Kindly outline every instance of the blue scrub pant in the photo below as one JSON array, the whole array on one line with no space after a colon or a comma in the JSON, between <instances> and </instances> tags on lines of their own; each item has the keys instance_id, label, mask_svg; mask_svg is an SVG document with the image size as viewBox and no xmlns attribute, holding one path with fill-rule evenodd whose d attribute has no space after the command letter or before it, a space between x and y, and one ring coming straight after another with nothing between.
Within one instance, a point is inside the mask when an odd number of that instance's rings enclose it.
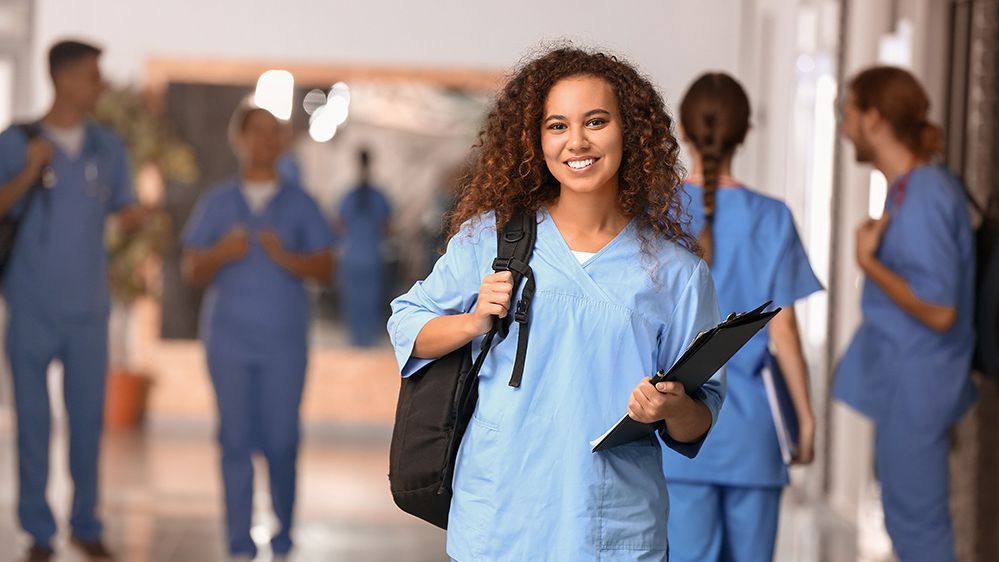
<instances>
[{"instance_id":1,"label":"blue scrub pant","mask_svg":"<svg viewBox=\"0 0 999 562\"><path fill-rule=\"evenodd\" d=\"M671 562L760 562L773 560L779 517L780 497L783 489L778 487L747 487L686 483L668 481L670 504L668 531Z\"/></svg>"},{"instance_id":2,"label":"blue scrub pant","mask_svg":"<svg viewBox=\"0 0 999 562\"><path fill-rule=\"evenodd\" d=\"M42 314L10 307L5 348L11 365L17 421L19 488L18 514L21 526L38 544L50 546L57 527L46 497L48 475L51 419L47 375L49 364L58 358L64 366L64 400L68 419L70 472L74 485L70 522L73 534L88 541L100 538L103 528L96 514L98 494L98 463L107 367L107 319L104 315L92 320L69 322L53 320Z\"/></svg>"},{"instance_id":3,"label":"blue scrub pant","mask_svg":"<svg viewBox=\"0 0 999 562\"><path fill-rule=\"evenodd\" d=\"M343 314L351 336L352 345L363 347L371 347L377 344L380 338L385 332L384 308L386 304L384 292L385 276L384 267L352 267L348 264L342 264L339 277L340 291Z\"/></svg>"},{"instance_id":4,"label":"blue scrub pant","mask_svg":"<svg viewBox=\"0 0 999 562\"><path fill-rule=\"evenodd\" d=\"M901 562L951 562L955 561L953 533L949 509L948 455L950 442L948 429L914 428L906 416L893 416L876 424L875 435L875 467L881 486L885 523L896 553Z\"/></svg>"},{"instance_id":5,"label":"blue scrub pant","mask_svg":"<svg viewBox=\"0 0 999 562\"><path fill-rule=\"evenodd\" d=\"M275 554L286 554L292 548L291 531L296 490L297 458L300 437L299 426L299 410L304 384L307 360L307 352L304 346L288 351L276 353L250 353L215 344L207 350L208 367L215 390L219 416L218 436L222 455L221 465L225 491L226 525L230 554L256 554L256 547L250 535L252 517L254 472L251 457L254 452L262 452L268 464L269 483L272 506L281 527L270 543Z\"/></svg>"}]
</instances>

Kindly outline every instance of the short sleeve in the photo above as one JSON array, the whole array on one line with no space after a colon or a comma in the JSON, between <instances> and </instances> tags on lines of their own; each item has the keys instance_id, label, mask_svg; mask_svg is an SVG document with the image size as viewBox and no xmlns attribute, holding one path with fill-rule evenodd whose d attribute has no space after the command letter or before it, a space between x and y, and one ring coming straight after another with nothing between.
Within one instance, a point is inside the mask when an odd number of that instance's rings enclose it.
<instances>
[{"instance_id":1,"label":"short sleeve","mask_svg":"<svg viewBox=\"0 0 999 562\"><path fill-rule=\"evenodd\" d=\"M967 228L967 221L958 221L956 213L966 211L962 206L956 205L948 190L949 186L927 181L914 175L907 189L904 203L891 220L900 231L904 246L900 274L906 281L919 299L939 306L956 307L959 301L961 286L961 255L957 229L963 227Z\"/></svg>"},{"instance_id":2,"label":"short sleeve","mask_svg":"<svg viewBox=\"0 0 999 562\"><path fill-rule=\"evenodd\" d=\"M433 360L412 357L416 338L427 322L439 316L468 313L476 302L481 278L476 246L481 240L482 232L473 233L471 225L467 222L448 243L445 254L441 256L426 279L418 282L406 293L391 302L392 314L388 323L388 330L402 376L408 377L428 364Z\"/></svg>"},{"instance_id":3,"label":"short sleeve","mask_svg":"<svg viewBox=\"0 0 999 562\"><path fill-rule=\"evenodd\" d=\"M211 193L201 197L184 228L182 235L182 241L184 246L189 249L202 250L207 249L217 243L221 235L216 210L218 206L216 202L217 196Z\"/></svg>"},{"instance_id":4,"label":"short sleeve","mask_svg":"<svg viewBox=\"0 0 999 562\"><path fill-rule=\"evenodd\" d=\"M707 331L719 323L720 317L715 287L709 269L703 261L699 261L679 299L664 336L660 340L659 369L668 369L679 357L700 331ZM723 368L713 375L697 392L694 397L702 401L708 408L711 413L713 427L725 397L726 387L725 370ZM690 443L682 443L672 439L665 428L659 433L665 445L690 459L697 455L707 434L697 441Z\"/></svg>"},{"instance_id":5,"label":"short sleeve","mask_svg":"<svg viewBox=\"0 0 999 562\"><path fill-rule=\"evenodd\" d=\"M0 185L6 184L22 171L26 162L26 139L23 133L15 126L11 126L0 135ZM13 205L11 212L15 217L23 213L26 197L22 197Z\"/></svg>"},{"instance_id":6,"label":"short sleeve","mask_svg":"<svg viewBox=\"0 0 999 562\"><path fill-rule=\"evenodd\" d=\"M112 155L112 166L110 211L115 212L136 204L136 197L133 185L131 165L125 147L119 138L109 132Z\"/></svg>"},{"instance_id":7,"label":"short sleeve","mask_svg":"<svg viewBox=\"0 0 999 562\"><path fill-rule=\"evenodd\" d=\"M24 168L26 156L26 146L23 134L13 126L5 130L0 136L0 184L5 184L15 177Z\"/></svg>"},{"instance_id":8,"label":"short sleeve","mask_svg":"<svg viewBox=\"0 0 999 562\"><path fill-rule=\"evenodd\" d=\"M783 236L780 252L775 261L775 265L771 278L769 297L778 306L791 306L798 300L823 289L810 265L806 252L796 229L793 217L786 206L783 210L782 230Z\"/></svg>"}]
</instances>

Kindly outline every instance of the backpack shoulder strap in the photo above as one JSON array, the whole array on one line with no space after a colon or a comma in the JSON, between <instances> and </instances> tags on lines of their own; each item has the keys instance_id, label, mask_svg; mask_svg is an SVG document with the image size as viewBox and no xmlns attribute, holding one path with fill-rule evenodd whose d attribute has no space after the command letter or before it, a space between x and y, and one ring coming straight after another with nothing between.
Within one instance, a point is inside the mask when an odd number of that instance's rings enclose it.
<instances>
[{"instance_id":1,"label":"backpack shoulder strap","mask_svg":"<svg viewBox=\"0 0 999 562\"><path fill-rule=\"evenodd\" d=\"M513 310L513 319L520 325L516 358L509 385L513 387L519 387L522 379L529 337L528 320L530 307L535 291L535 281L532 269L529 265L537 237L537 219L535 213L517 211L502 229L497 229L497 256L493 263L493 271L510 271L513 277L514 295L522 280L524 280L524 288ZM505 319L498 321L497 330L503 338L507 335L511 319L509 314Z\"/></svg>"},{"instance_id":2,"label":"backpack shoulder strap","mask_svg":"<svg viewBox=\"0 0 999 562\"><path fill-rule=\"evenodd\" d=\"M15 126L25 135L26 141L30 142L41 135L40 121L17 123ZM41 178L39 178L32 186L28 188L26 202L21 216L26 216L29 209L37 193L41 191Z\"/></svg>"}]
</instances>

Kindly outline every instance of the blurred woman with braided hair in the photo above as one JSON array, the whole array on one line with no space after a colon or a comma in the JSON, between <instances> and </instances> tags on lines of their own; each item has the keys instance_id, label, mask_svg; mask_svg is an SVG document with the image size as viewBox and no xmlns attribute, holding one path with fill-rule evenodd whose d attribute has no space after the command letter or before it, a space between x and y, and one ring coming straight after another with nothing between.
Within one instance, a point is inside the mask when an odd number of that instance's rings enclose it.
<instances>
[{"instance_id":1,"label":"blurred woman with braided hair","mask_svg":"<svg viewBox=\"0 0 999 562\"><path fill-rule=\"evenodd\" d=\"M680 104L681 133L693 161L692 172L683 187L690 197L691 229L698 241L703 258L710 264L722 313L750 309L770 299L784 310L771 321L768 333L760 332L728 363L728 401L696 459L687 459L664 450L664 462L671 498L670 524L671 561L760 561L773 559L781 490L788 482L788 473L781 454L761 375L764 365L773 364L767 347L772 346L794 404L800 427L795 462L808 464L813 458L814 422L808 392L808 374L800 343L793 305L796 301L821 289L805 254L789 209L783 202L748 189L731 177L732 160L750 127L750 103L738 81L723 73L709 73L695 80Z\"/></svg>"}]
</instances>

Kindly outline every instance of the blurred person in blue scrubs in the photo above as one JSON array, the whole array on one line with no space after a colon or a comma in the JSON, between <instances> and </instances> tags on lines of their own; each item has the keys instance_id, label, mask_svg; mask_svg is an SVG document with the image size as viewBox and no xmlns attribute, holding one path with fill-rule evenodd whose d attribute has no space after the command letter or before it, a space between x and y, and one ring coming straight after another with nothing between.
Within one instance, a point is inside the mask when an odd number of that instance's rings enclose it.
<instances>
[{"instance_id":1,"label":"blurred person in blue scrubs","mask_svg":"<svg viewBox=\"0 0 999 562\"><path fill-rule=\"evenodd\" d=\"M760 332L727 363L728 383L727 399L716 424L696 458L688 459L668 450L664 451L664 466L671 499L670 523L671 561L772 561L776 540L781 492L788 483L788 469L783 461L761 373L766 366L771 345L793 401L799 423L798 463L807 464L813 461L815 426L808 390L808 372L801 346L793 303L823 288L812 271L789 208L781 201L749 189L731 177L733 159L750 128L751 103L740 83L725 73L708 73L698 78L686 92L680 106L681 134L692 157L692 173L682 187L690 199L691 231L698 235L703 258L710 264L722 313L751 309L768 300L783 308L764 332Z\"/></svg>"},{"instance_id":2,"label":"blurred person in blue scrubs","mask_svg":"<svg viewBox=\"0 0 999 562\"><path fill-rule=\"evenodd\" d=\"M304 385L308 352L309 301L305 281L328 283L333 272L332 234L315 201L300 186L279 173L278 160L283 148L282 124L267 110L243 105L235 112L229 134L240 161L239 175L203 195L184 230L184 276L190 283L207 287L201 310L200 332L217 400L229 554L236 560L251 560L258 550L250 535L253 500L253 453L260 451L267 460L271 501L281 528L270 542L273 553L281 559L292 549L291 533L295 498L299 436L299 409Z\"/></svg>"},{"instance_id":3,"label":"blurred person in blue scrubs","mask_svg":"<svg viewBox=\"0 0 999 562\"><path fill-rule=\"evenodd\" d=\"M953 533L949 512L948 473L949 430L967 411L977 396L969 375L973 343L973 293L974 255L969 212L960 182L939 163L942 146L942 131L928 120L929 99L913 75L897 67L873 67L858 74L849 83L842 111L841 133L854 145L857 162L869 163L884 174L890 185L881 219L866 219L856 231L856 260L864 274L861 324L837 368L833 395L872 420L875 427L875 471L881 485L885 524L901 562L945 562L955 560Z\"/></svg>"},{"instance_id":4,"label":"blurred person in blue scrubs","mask_svg":"<svg viewBox=\"0 0 999 562\"><path fill-rule=\"evenodd\" d=\"M371 156L367 149L358 151L358 162L360 170L360 182L341 201L337 215L337 223L342 235L337 280L343 313L353 346L370 347L376 345L384 333L384 309L386 304L387 272L383 248L389 230L392 212L388 199L373 183L371 177Z\"/></svg>"},{"instance_id":5,"label":"blurred person in blue scrubs","mask_svg":"<svg viewBox=\"0 0 999 562\"><path fill-rule=\"evenodd\" d=\"M552 562L666 562L669 553L667 522L670 501L662 468L662 443L688 457L697 455L726 395L724 369L689 396L677 382L649 383L649 376L672 365L699 331L709 329L720 320L714 286L707 265L693 253L694 239L682 229L679 147L666 106L654 86L631 65L609 55L562 46L523 63L500 93L480 135L481 145L451 221L447 249L427 278L393 301L389 330L402 376L409 377L436 359L471 342L476 351L497 317L506 317L516 291L509 271L493 272L498 230L520 209L537 217L537 241L529 265L537 282L525 325L518 304L509 332L485 358L478 383L478 402L457 454L447 533L447 555L461 562L539 561ZM624 412L642 423L663 422L659 434L593 454L590 443L618 421ZM512 379L520 331L529 328L530 339L519 384Z\"/></svg>"},{"instance_id":6,"label":"blurred person in blue scrubs","mask_svg":"<svg viewBox=\"0 0 999 562\"><path fill-rule=\"evenodd\" d=\"M63 388L69 428L69 466L74 485L70 522L72 543L92 559L111 559L102 539L102 524L97 514L99 469L98 465L107 363L107 334L110 305L104 237L107 218L117 219L124 230L135 230L145 215L136 203L125 146L116 134L89 119L105 86L99 67L100 49L84 42L66 41L55 44L49 51L49 70L55 93L51 109L32 127L40 134L30 141L21 127L10 127L0 135L0 214L14 216L22 222L2 284L8 310L6 350L11 366L16 409L19 475L18 512L21 525L33 540L26 560L43 561L53 557L53 539L58 529L46 498L51 420L46 372L51 361L58 360L63 364Z\"/></svg>"}]
</instances>

